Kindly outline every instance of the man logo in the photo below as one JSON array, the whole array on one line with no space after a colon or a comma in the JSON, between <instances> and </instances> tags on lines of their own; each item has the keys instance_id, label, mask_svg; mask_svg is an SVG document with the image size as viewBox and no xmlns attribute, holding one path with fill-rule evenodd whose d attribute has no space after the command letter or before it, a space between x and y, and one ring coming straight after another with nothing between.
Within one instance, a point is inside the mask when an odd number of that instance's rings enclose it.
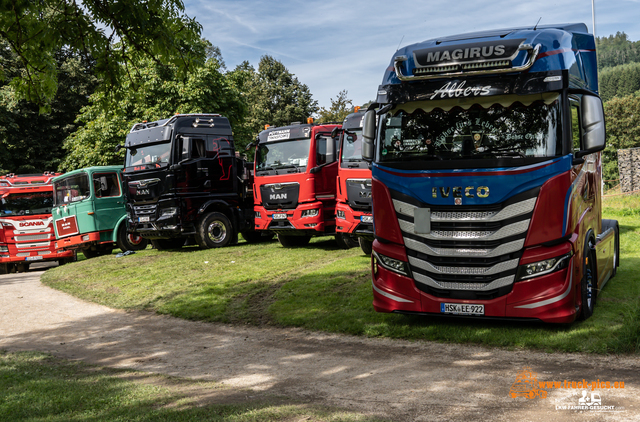
<instances>
[{"instance_id":1,"label":"man logo","mask_svg":"<svg viewBox=\"0 0 640 422\"><path fill-rule=\"evenodd\" d=\"M280 194L270 194L269 199L272 200L283 199L287 199L287 193L282 193Z\"/></svg>"}]
</instances>

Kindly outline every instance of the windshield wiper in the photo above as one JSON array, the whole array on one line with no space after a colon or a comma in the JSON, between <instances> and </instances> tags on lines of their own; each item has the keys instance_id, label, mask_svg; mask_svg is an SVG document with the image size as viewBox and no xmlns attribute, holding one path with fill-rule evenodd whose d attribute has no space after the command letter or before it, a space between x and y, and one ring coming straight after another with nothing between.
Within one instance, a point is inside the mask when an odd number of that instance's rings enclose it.
<instances>
[{"instance_id":1,"label":"windshield wiper","mask_svg":"<svg viewBox=\"0 0 640 422\"><path fill-rule=\"evenodd\" d=\"M476 157L481 157L484 155L490 155L494 157L507 157L522 158L526 158L526 157L523 153L516 151L494 151L488 150L490 151L485 151L477 154L473 156Z\"/></svg>"}]
</instances>

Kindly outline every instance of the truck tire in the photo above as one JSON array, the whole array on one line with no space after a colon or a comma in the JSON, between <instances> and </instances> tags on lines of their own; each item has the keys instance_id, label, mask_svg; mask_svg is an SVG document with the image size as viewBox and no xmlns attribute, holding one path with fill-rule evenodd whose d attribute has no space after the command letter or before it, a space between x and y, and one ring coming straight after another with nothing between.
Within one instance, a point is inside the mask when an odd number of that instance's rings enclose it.
<instances>
[{"instance_id":1,"label":"truck tire","mask_svg":"<svg viewBox=\"0 0 640 422\"><path fill-rule=\"evenodd\" d=\"M273 233L266 231L262 230L258 231L252 231L246 231L241 233L242 237L244 238L247 243L257 243L269 241L273 239Z\"/></svg>"},{"instance_id":2,"label":"truck tire","mask_svg":"<svg viewBox=\"0 0 640 422\"><path fill-rule=\"evenodd\" d=\"M88 248L80 249L80 252L82 252L87 260L88 259L94 258L100 255L100 253L96 250L91 247Z\"/></svg>"},{"instance_id":3,"label":"truck tire","mask_svg":"<svg viewBox=\"0 0 640 422\"><path fill-rule=\"evenodd\" d=\"M349 234L343 233L336 233L335 238L337 244L339 248L344 249L349 249L358 246L358 241Z\"/></svg>"},{"instance_id":4,"label":"truck tire","mask_svg":"<svg viewBox=\"0 0 640 422\"><path fill-rule=\"evenodd\" d=\"M203 215L198 223L195 238L196 241L201 248L217 248L226 246L231 242L234 237L234 229L229 219L224 214L217 212L214 212Z\"/></svg>"},{"instance_id":5,"label":"truck tire","mask_svg":"<svg viewBox=\"0 0 640 422\"><path fill-rule=\"evenodd\" d=\"M9 274L9 264L0 264L0 275L7 274Z\"/></svg>"},{"instance_id":6,"label":"truck tire","mask_svg":"<svg viewBox=\"0 0 640 422\"><path fill-rule=\"evenodd\" d=\"M306 246L309 242L312 236L295 236L279 234L277 236L278 240L283 247L291 248L294 247L301 247Z\"/></svg>"},{"instance_id":7,"label":"truck tire","mask_svg":"<svg viewBox=\"0 0 640 422\"><path fill-rule=\"evenodd\" d=\"M154 248L158 250L164 250L181 249L185 242L185 238L170 238L168 239L153 239L150 241Z\"/></svg>"},{"instance_id":8,"label":"truck tire","mask_svg":"<svg viewBox=\"0 0 640 422\"><path fill-rule=\"evenodd\" d=\"M367 240L363 238L359 238L359 244L364 254L370 256L372 252L372 241Z\"/></svg>"},{"instance_id":9,"label":"truck tire","mask_svg":"<svg viewBox=\"0 0 640 422\"><path fill-rule=\"evenodd\" d=\"M586 320L593 314L597 297L597 272L595 256L590 246L591 243L589 239L585 244L583 256L582 260L583 272L581 283L581 307L579 317L580 320Z\"/></svg>"},{"instance_id":10,"label":"truck tire","mask_svg":"<svg viewBox=\"0 0 640 422\"><path fill-rule=\"evenodd\" d=\"M16 270L16 272L28 272L29 268L29 264L27 263L18 263L20 264L15 264Z\"/></svg>"},{"instance_id":11,"label":"truck tire","mask_svg":"<svg viewBox=\"0 0 640 422\"><path fill-rule=\"evenodd\" d=\"M63 258L59 260L58 261L58 265L61 266L72 262L76 262L77 260L77 255L74 251L74 255L71 257L67 258Z\"/></svg>"},{"instance_id":12,"label":"truck tire","mask_svg":"<svg viewBox=\"0 0 640 422\"><path fill-rule=\"evenodd\" d=\"M143 238L137 234L133 233L128 233L126 229L126 225L124 223L119 226L116 238L116 245L123 251L138 251L146 249L148 244L148 240Z\"/></svg>"}]
</instances>

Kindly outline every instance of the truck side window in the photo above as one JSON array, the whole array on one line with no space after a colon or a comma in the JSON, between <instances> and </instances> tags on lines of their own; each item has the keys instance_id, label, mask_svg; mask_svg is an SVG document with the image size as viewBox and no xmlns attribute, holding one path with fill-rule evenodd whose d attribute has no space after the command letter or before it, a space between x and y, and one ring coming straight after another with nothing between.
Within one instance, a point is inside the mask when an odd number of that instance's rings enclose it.
<instances>
[{"instance_id":1,"label":"truck side window","mask_svg":"<svg viewBox=\"0 0 640 422\"><path fill-rule=\"evenodd\" d=\"M573 151L574 153L581 150L581 146L582 131L581 126L581 116L580 112L579 103L577 100L572 99L570 100L571 110L571 128Z\"/></svg>"},{"instance_id":2,"label":"truck side window","mask_svg":"<svg viewBox=\"0 0 640 422\"><path fill-rule=\"evenodd\" d=\"M118 181L117 175L114 173L110 173L104 174L94 174L93 179L95 194L97 198L111 197L115 197L120 196L120 187Z\"/></svg>"}]
</instances>

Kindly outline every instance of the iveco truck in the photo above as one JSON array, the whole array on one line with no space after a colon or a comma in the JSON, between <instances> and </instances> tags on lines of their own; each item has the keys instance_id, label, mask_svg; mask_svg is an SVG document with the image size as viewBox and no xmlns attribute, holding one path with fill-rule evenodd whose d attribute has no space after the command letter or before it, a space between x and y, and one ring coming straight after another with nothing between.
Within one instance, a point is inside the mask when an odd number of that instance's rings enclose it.
<instances>
[{"instance_id":1,"label":"iveco truck","mask_svg":"<svg viewBox=\"0 0 640 422\"><path fill-rule=\"evenodd\" d=\"M336 232L342 234L345 242L352 242L356 238L366 255L371 255L373 236L373 218L371 212L372 201L371 196L371 170L368 162L362 159L362 123L364 116L364 111L357 106L355 112L348 115L342 125L342 135L340 139L340 151L338 165L336 217Z\"/></svg>"},{"instance_id":2,"label":"iveco truck","mask_svg":"<svg viewBox=\"0 0 640 422\"><path fill-rule=\"evenodd\" d=\"M251 239L253 232L253 201L250 169L243 159L236 156L231 127L227 118L217 114L188 114L173 116L167 119L135 124L126 138L125 146L126 152L123 176L127 198L127 214L129 232L136 233L147 239L158 249L180 248L187 242L194 242L203 248L221 247L238 242L238 233L243 233L246 239Z\"/></svg>"},{"instance_id":3,"label":"iveco truck","mask_svg":"<svg viewBox=\"0 0 640 422\"><path fill-rule=\"evenodd\" d=\"M336 235L336 179L338 172L337 154L340 125L333 124L317 125L310 120L305 124L296 123L283 127L269 127L260 133L255 144L255 180L254 184L255 206L255 229L259 231L268 231L276 234L281 244L286 247L305 246L313 236L328 235ZM335 237L340 245L342 238L340 234Z\"/></svg>"},{"instance_id":4,"label":"iveco truck","mask_svg":"<svg viewBox=\"0 0 640 422\"><path fill-rule=\"evenodd\" d=\"M372 266L374 307L377 311L435 315L454 315L481 318L505 318L565 323L591 316L600 291L616 271L619 260L619 230L617 221L602 219L601 206L602 185L601 152L605 146L605 126L602 102L599 98L595 40L583 23L478 32L438 38L403 47L394 54L377 93L377 111L367 111L363 126L363 156L373 161L372 178L374 233Z\"/></svg>"}]
</instances>

